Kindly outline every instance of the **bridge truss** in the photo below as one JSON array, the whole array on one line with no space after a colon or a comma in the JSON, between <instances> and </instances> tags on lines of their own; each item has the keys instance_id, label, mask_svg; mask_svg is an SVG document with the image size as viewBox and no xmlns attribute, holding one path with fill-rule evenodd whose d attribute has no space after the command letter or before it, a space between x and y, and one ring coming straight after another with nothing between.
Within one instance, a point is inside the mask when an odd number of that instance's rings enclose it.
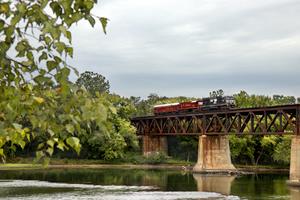
<instances>
[{"instance_id":1,"label":"bridge truss","mask_svg":"<svg viewBox=\"0 0 300 200\"><path fill-rule=\"evenodd\" d=\"M267 107L253 108L233 109L225 111L215 111L196 113L183 114L161 115L154 116L136 117L131 119L132 124L136 127L138 135L158 136L179 135L227 135L231 134L240 135L248 134L277 135L284 135L288 134L293 135L300 135L300 104L295 104L289 105Z\"/></svg>"}]
</instances>

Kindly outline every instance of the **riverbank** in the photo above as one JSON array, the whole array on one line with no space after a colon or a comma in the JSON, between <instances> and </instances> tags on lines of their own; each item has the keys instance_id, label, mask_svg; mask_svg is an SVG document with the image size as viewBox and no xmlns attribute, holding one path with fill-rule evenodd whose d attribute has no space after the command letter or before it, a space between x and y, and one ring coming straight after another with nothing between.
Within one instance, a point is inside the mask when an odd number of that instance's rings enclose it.
<instances>
[{"instance_id":1,"label":"riverbank","mask_svg":"<svg viewBox=\"0 0 300 200\"><path fill-rule=\"evenodd\" d=\"M40 164L34 164L34 162L18 163L14 163L0 164L0 170L22 170L47 169L147 169L145 170L152 169L159 169L178 170L182 171L191 172L194 165L189 163L188 164L184 163L162 164L131 164L125 163L121 164L121 163L116 164L98 163L102 161L91 161L89 160L85 162L82 160L66 160L50 160L50 164L46 165ZM289 173L289 168L285 168L277 166L262 166L240 165L235 166L239 172L265 173Z\"/></svg>"},{"instance_id":2,"label":"riverbank","mask_svg":"<svg viewBox=\"0 0 300 200\"><path fill-rule=\"evenodd\" d=\"M8 164L0 164L0 170L18 170L39 169L46 169L44 168L51 169L85 169L83 168L90 169L160 169L179 170L183 170L188 171L192 170L192 166L175 165L165 164L154 165L146 164L136 164L138 165L132 164L63 164L55 165L51 164L44 166L46 165L38 164L16 164L10 163Z\"/></svg>"}]
</instances>

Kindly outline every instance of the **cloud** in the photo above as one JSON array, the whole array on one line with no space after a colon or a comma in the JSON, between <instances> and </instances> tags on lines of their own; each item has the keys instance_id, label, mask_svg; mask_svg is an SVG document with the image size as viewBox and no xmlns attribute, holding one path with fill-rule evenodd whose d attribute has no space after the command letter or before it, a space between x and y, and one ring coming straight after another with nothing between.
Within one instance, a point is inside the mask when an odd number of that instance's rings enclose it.
<instances>
[{"instance_id":1,"label":"cloud","mask_svg":"<svg viewBox=\"0 0 300 200\"><path fill-rule=\"evenodd\" d=\"M222 88L228 93L244 90L248 90L253 93L270 94L269 92L300 96L299 83L296 76L300 71L299 65L300 61L299 51L300 47L300 2L296 0L267 0L263 1L257 0L188 0L184 1L174 0L126 0L113 0L107 1L103 0L95 9L95 14L108 17L110 21L108 25L108 34L104 35L99 27L92 30L87 23L82 23L73 28L75 49L75 59L71 61L81 72L89 70L103 74L111 81L112 90L123 95L146 96L151 92L156 92L162 95L171 95L204 96L212 89Z\"/></svg>"}]
</instances>

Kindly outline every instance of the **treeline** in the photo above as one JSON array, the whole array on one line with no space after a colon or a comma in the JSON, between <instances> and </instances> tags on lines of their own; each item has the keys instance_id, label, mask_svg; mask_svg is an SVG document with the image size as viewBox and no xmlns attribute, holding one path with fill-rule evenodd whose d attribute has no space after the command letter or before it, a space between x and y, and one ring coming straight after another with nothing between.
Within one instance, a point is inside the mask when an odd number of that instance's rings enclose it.
<instances>
[{"instance_id":1,"label":"treeline","mask_svg":"<svg viewBox=\"0 0 300 200\"><path fill-rule=\"evenodd\" d=\"M10 134L11 139L7 142L0 136L0 145L2 158L11 158L21 156L42 158L47 161L50 156L62 158L77 158L111 160L120 159L133 154L141 154L141 145L135 133L135 129L130 123L130 117L148 115L153 115L153 105L195 100L197 98L182 97L168 97L151 94L145 99L138 97L124 97L110 93L109 81L101 75L93 72L84 72L75 83L69 82L67 88L62 88L58 86L45 90L41 90L34 85L28 85L21 89L10 87L2 88L1 92L5 94L0 97L1 116L5 116L0 122L2 134ZM254 136L230 136L230 144L232 160L236 164L272 164L276 165L289 164L291 138L287 136ZM291 104L296 103L296 98L292 96L275 95L271 97L262 95L249 95L245 90L233 95L236 101L236 106L241 108ZM198 137L194 136L178 136L176 137L168 137L169 156L186 161L197 161ZM17 133L9 132L11 129L5 129L5 123L11 122ZM210 92L210 96L223 95L223 90Z\"/></svg>"}]
</instances>

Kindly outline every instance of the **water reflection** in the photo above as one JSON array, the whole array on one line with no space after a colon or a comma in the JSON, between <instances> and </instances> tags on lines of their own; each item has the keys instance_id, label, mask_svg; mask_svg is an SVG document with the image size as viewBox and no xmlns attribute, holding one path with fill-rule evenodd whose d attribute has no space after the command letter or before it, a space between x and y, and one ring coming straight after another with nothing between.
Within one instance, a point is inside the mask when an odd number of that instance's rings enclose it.
<instances>
[{"instance_id":1,"label":"water reflection","mask_svg":"<svg viewBox=\"0 0 300 200\"><path fill-rule=\"evenodd\" d=\"M296 188L287 188L286 181L288 178L288 174L270 174L264 175L260 174L243 176L231 176L209 175L187 173L183 175L180 171L164 170L112 169L45 169L43 170L9 171L0 171L0 198L9 197L13 199L17 197L21 199L25 197L36 199L46 196L52 197L61 195L64 197L77 195L81 196L85 194L87 198L94 198L105 195L111 199L139 199L138 196L142 194L144 199L149 199L154 195L153 199L162 199L160 197L167 199L173 199L176 197L175 193L184 199L188 197L195 198L198 196L203 197L209 193L209 195L216 194L221 195L219 199L223 199L229 195L238 196L242 199L289 199L296 200L300 199L300 191ZM106 189L101 189L105 186L130 186L141 187L142 191L137 191L131 188L119 191L116 193ZM82 185L97 186L92 188L76 187L76 184ZM21 184L14 182L9 183L9 181L19 180L28 181ZM34 186L29 180L34 180L38 183ZM150 192L142 187L151 187ZM42 182L47 182L47 184L42 186ZM60 188L59 184L66 184ZM231 197L228 199L237 199Z\"/></svg>"},{"instance_id":2,"label":"water reflection","mask_svg":"<svg viewBox=\"0 0 300 200\"><path fill-rule=\"evenodd\" d=\"M290 196L291 198L289 199L294 200L299 200L300 198L300 188L294 187L289 187L290 191Z\"/></svg>"},{"instance_id":3,"label":"water reflection","mask_svg":"<svg viewBox=\"0 0 300 200\"><path fill-rule=\"evenodd\" d=\"M211 175L197 174L193 174L194 179L196 180L197 186L197 190L200 191L211 192L215 192L220 193L226 195L230 195L231 193L231 185L235 178L235 176L219 175Z\"/></svg>"}]
</instances>

